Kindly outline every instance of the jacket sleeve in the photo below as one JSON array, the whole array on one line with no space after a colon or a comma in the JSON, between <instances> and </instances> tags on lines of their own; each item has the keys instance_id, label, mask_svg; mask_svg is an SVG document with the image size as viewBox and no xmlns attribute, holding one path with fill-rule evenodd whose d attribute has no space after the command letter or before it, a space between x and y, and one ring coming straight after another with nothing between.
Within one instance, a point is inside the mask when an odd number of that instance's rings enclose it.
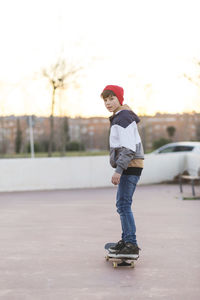
<instances>
[{"instance_id":1,"label":"jacket sleeve","mask_svg":"<svg viewBox=\"0 0 200 300\"><path fill-rule=\"evenodd\" d=\"M123 170L126 170L127 169L130 162L134 157L134 152L131 150L127 148L123 147L121 152L120 153L119 157L116 162L117 166L116 171L115 169L116 173L122 174Z\"/></svg>"},{"instance_id":2,"label":"jacket sleeve","mask_svg":"<svg viewBox=\"0 0 200 300\"><path fill-rule=\"evenodd\" d=\"M118 128L118 136L121 148L120 154L116 162L117 165L116 170L117 173L122 174L123 170L127 169L129 164L134 157L135 156L136 148L136 144L140 143L141 141L140 137L138 133L137 126L135 122L132 122L130 125L125 128L120 126L116 127Z\"/></svg>"}]
</instances>

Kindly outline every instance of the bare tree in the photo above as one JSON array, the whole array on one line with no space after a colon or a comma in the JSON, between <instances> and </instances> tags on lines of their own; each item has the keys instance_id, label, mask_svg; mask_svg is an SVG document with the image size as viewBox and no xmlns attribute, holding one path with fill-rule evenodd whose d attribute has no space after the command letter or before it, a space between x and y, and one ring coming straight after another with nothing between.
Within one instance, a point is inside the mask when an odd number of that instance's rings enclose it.
<instances>
[{"instance_id":1,"label":"bare tree","mask_svg":"<svg viewBox=\"0 0 200 300\"><path fill-rule=\"evenodd\" d=\"M200 87L200 75L199 73L196 77L187 75L188 74L184 73L184 77L186 78L194 84L199 87ZM196 59L194 59L194 63L199 67L200 67L200 61Z\"/></svg>"},{"instance_id":2,"label":"bare tree","mask_svg":"<svg viewBox=\"0 0 200 300\"><path fill-rule=\"evenodd\" d=\"M43 75L47 78L52 88L51 110L50 121L50 135L49 139L48 156L52 156L53 145L54 141L54 118L55 100L56 90L59 89L65 89L75 82L76 81L75 76L81 69L81 67L77 67L71 64L66 64L66 61L63 59L58 59L58 61L48 69L44 69L43 71Z\"/></svg>"}]
</instances>

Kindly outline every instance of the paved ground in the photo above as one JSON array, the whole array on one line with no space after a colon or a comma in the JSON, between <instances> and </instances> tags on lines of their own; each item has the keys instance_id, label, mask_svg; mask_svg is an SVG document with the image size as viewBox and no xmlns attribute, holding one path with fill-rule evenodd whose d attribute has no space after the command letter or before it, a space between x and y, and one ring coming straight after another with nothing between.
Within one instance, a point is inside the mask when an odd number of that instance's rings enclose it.
<instances>
[{"instance_id":1,"label":"paved ground","mask_svg":"<svg viewBox=\"0 0 200 300\"><path fill-rule=\"evenodd\" d=\"M152 185L150 186L139 186L136 192L134 200L134 207L139 245L142 249L141 256L137 262L135 269L123 268L113 269L111 264L104 260L104 243L110 241L117 241L119 237L120 227L118 215L115 211L115 196L116 188L57 191L10 193L0 193L0 299L9 300L82 300L113 299L137 300L156 299L179 300L195 300L200 299L200 201L196 200L183 201L178 198L178 185Z\"/></svg>"}]
</instances>

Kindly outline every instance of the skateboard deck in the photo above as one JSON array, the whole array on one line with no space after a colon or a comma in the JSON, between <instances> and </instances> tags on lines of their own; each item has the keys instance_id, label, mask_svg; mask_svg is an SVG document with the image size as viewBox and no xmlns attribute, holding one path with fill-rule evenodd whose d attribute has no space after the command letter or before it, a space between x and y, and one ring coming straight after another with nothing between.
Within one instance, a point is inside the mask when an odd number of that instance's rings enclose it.
<instances>
[{"instance_id":1,"label":"skateboard deck","mask_svg":"<svg viewBox=\"0 0 200 300\"><path fill-rule=\"evenodd\" d=\"M128 267L134 268L135 264L134 265L135 260L138 260L134 258L114 258L109 256L109 248L116 245L116 243L106 243L104 247L108 252L105 257L106 261L108 261L112 262L114 268L117 268L119 266L130 266Z\"/></svg>"}]
</instances>

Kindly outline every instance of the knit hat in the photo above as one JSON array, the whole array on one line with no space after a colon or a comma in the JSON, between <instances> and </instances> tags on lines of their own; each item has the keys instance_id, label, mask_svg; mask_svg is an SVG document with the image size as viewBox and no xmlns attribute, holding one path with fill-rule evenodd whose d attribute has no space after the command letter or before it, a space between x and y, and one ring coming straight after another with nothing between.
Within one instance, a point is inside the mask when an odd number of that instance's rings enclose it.
<instances>
[{"instance_id":1,"label":"knit hat","mask_svg":"<svg viewBox=\"0 0 200 300\"><path fill-rule=\"evenodd\" d=\"M123 98L124 94L124 91L122 87L115 85L107 85L104 89L103 91L108 90L109 90L113 91L116 96L118 99L121 105L122 105L122 104L124 100L124 96Z\"/></svg>"}]
</instances>

